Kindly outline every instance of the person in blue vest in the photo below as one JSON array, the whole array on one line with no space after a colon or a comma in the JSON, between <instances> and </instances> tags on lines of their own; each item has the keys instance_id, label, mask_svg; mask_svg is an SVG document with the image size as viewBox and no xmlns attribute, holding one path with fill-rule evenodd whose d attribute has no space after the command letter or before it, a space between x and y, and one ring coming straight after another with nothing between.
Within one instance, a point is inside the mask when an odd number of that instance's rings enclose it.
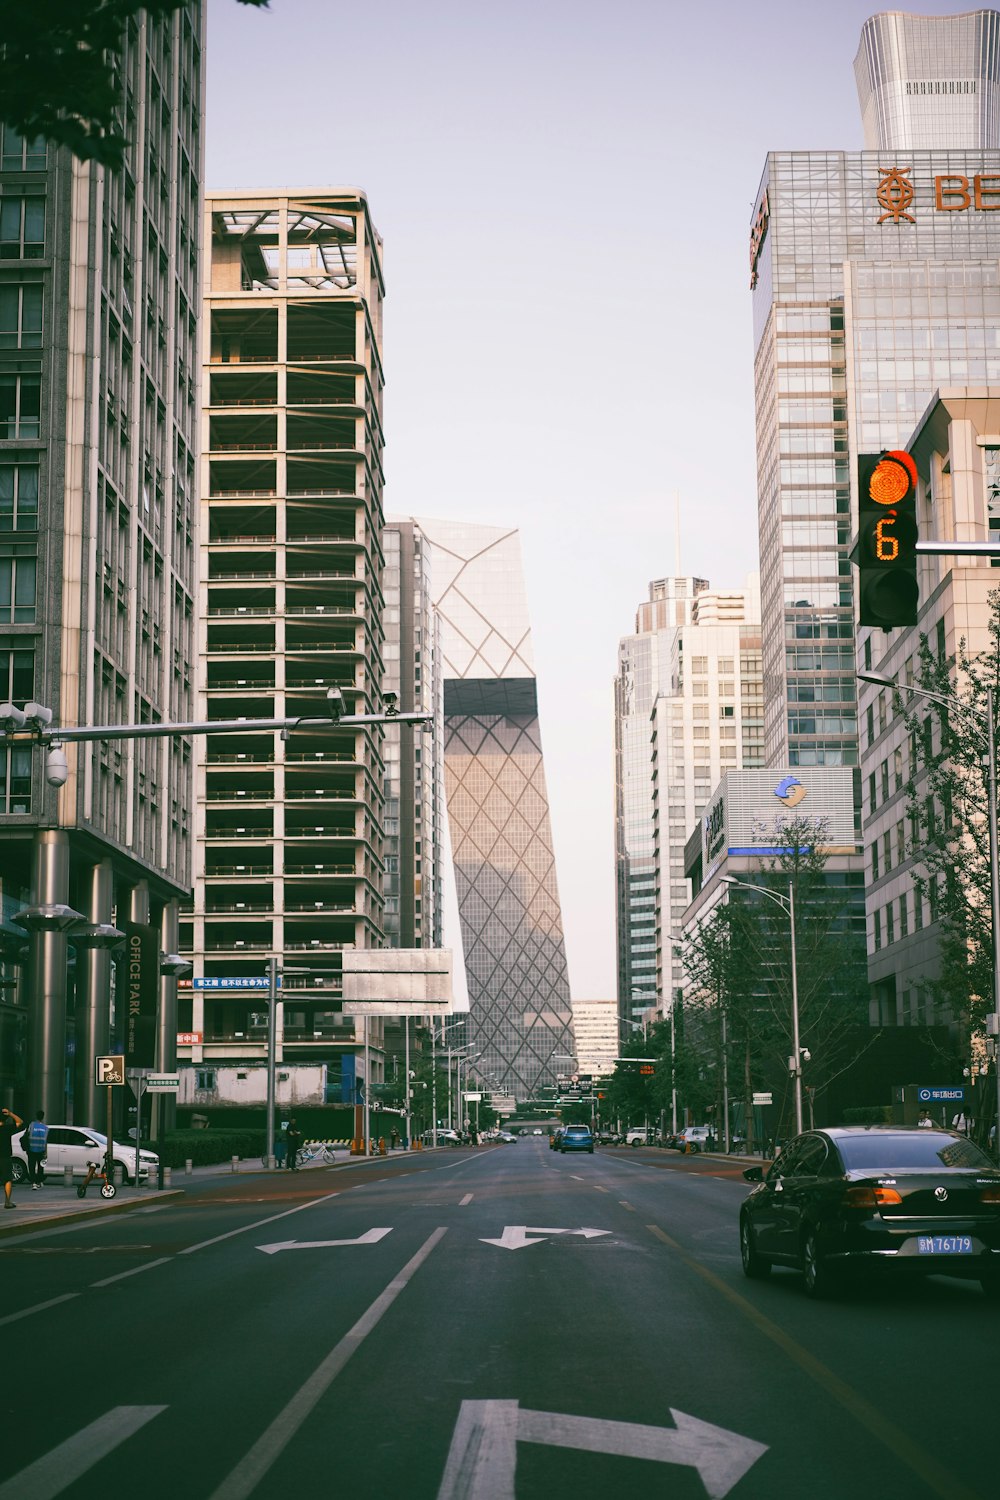
<instances>
[{"instance_id":1,"label":"person in blue vest","mask_svg":"<svg viewBox=\"0 0 1000 1500\"><path fill-rule=\"evenodd\" d=\"M48 1128L44 1120L44 1111L39 1110L26 1131L23 1138L28 1162L28 1176L33 1190L38 1190L44 1183L44 1161L46 1157Z\"/></svg>"}]
</instances>

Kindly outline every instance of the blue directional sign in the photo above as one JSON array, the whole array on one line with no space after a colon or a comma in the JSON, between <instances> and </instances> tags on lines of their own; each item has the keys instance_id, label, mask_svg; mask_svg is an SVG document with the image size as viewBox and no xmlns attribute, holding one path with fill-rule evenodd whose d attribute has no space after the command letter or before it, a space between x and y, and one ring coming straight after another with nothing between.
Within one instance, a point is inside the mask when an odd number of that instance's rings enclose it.
<instances>
[{"instance_id":1,"label":"blue directional sign","mask_svg":"<svg viewBox=\"0 0 1000 1500\"><path fill-rule=\"evenodd\" d=\"M206 976L197 976L192 979L194 989L211 990L231 990L235 989L268 990L270 982L268 976L240 976L228 977ZM281 974L277 978L277 987L281 989Z\"/></svg>"},{"instance_id":2,"label":"blue directional sign","mask_svg":"<svg viewBox=\"0 0 1000 1500\"><path fill-rule=\"evenodd\" d=\"M918 1099L919 1103L940 1102L964 1102L965 1094L964 1086L950 1088L944 1087L922 1087L918 1089Z\"/></svg>"}]
</instances>

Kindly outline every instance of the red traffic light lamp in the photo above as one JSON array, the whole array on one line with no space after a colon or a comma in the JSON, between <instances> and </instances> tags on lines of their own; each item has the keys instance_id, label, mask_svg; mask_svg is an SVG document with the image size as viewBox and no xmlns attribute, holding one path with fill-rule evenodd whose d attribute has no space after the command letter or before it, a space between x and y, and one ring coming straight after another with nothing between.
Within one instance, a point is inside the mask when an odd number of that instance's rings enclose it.
<instances>
[{"instance_id":1,"label":"red traffic light lamp","mask_svg":"<svg viewBox=\"0 0 1000 1500\"><path fill-rule=\"evenodd\" d=\"M859 518L857 556L859 571L859 623L885 629L916 624L919 593L916 571L918 531L916 517L917 470L912 456L901 449L874 455L858 455Z\"/></svg>"}]
</instances>

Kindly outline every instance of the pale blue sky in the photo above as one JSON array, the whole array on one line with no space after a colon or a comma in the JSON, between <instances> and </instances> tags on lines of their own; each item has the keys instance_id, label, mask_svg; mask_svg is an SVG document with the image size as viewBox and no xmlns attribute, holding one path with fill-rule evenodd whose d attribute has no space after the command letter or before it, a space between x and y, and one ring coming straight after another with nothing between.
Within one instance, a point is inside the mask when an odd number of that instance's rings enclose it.
<instances>
[{"instance_id":1,"label":"pale blue sky","mask_svg":"<svg viewBox=\"0 0 1000 1500\"><path fill-rule=\"evenodd\" d=\"M669 0L381 0L370 8L321 0L272 0L268 13L210 0L207 64L207 181L210 188L355 185L364 188L386 249L386 513L440 515L520 528L531 603L547 771L572 988L579 999L614 994L612 688L618 639L629 631L650 579L675 571L674 494L682 499L682 569L734 588L757 563L748 241L751 209L768 149L859 149L863 141L852 66L863 22L875 9L856 0L765 0L681 5ZM941 15L948 6L914 4L911 11Z\"/></svg>"}]
</instances>

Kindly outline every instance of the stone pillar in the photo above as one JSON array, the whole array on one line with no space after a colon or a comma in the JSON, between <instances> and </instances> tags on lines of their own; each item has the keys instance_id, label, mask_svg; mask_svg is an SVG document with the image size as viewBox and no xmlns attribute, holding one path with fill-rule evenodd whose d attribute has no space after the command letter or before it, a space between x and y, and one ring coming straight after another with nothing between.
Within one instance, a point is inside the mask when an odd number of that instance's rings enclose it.
<instances>
[{"instance_id":1,"label":"stone pillar","mask_svg":"<svg viewBox=\"0 0 1000 1500\"><path fill-rule=\"evenodd\" d=\"M31 1117L38 1108L45 1111L47 1121L58 1124L66 1120L66 1029L68 940L64 931L37 928L30 932L29 1041L30 1055L29 1078L30 1097L24 1106ZM38 907L68 904L70 852L67 832L54 829L38 829L34 844L33 899Z\"/></svg>"},{"instance_id":2,"label":"stone pillar","mask_svg":"<svg viewBox=\"0 0 1000 1500\"><path fill-rule=\"evenodd\" d=\"M73 1106L73 1122L103 1130L106 1126L106 1089L98 1089L95 1080L95 1058L110 1053L110 990L112 955L108 948L89 943L82 935L77 945L77 977ZM107 859L94 863L89 872L89 885L83 905L88 922L96 927L110 924L113 905L113 873L111 861Z\"/></svg>"},{"instance_id":3,"label":"stone pillar","mask_svg":"<svg viewBox=\"0 0 1000 1500\"><path fill-rule=\"evenodd\" d=\"M159 1073L174 1073L177 1067L177 979L174 974L164 973L160 979L157 1022L156 1067ZM154 1140L160 1140L164 1134L176 1127L176 1095L172 1093L159 1093L152 1096L152 1134ZM179 902L172 899L164 905L160 919L160 947L163 954L176 955L179 939Z\"/></svg>"}]
</instances>

